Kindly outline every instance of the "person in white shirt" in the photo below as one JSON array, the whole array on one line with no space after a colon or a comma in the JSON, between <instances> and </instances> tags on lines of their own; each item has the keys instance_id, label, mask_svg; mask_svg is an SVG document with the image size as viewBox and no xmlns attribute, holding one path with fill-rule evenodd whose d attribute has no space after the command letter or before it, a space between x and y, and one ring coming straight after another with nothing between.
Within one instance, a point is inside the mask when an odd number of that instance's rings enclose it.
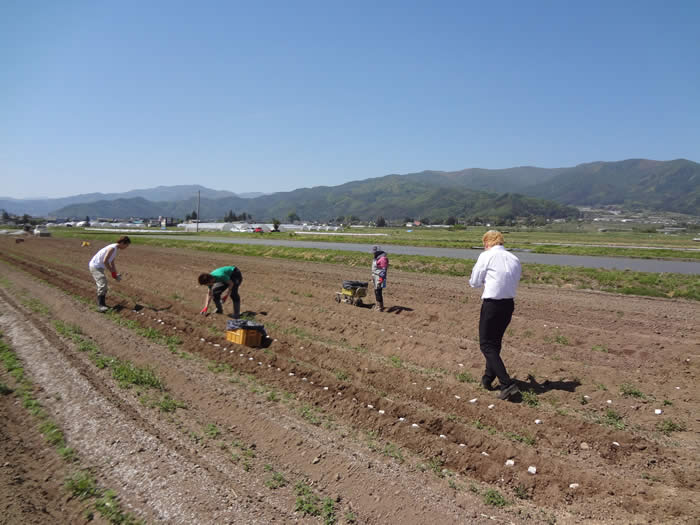
<instances>
[{"instance_id":1,"label":"person in white shirt","mask_svg":"<svg viewBox=\"0 0 700 525\"><path fill-rule=\"evenodd\" d=\"M519 259L503 247L504 241L501 231L490 230L484 234L482 239L484 248L473 268L469 283L472 288L484 287L479 325L479 336L480 348L487 362L481 383L487 390L493 390L492 383L497 376L500 384L499 398L505 400L518 393L519 389L510 377L500 355L504 333L511 320L514 309L514 299L522 271Z\"/></svg>"},{"instance_id":2,"label":"person in white shirt","mask_svg":"<svg viewBox=\"0 0 700 525\"><path fill-rule=\"evenodd\" d=\"M131 242L128 236L121 236L116 243L110 244L100 250L94 255L89 264L89 269L94 279L97 286L97 297L98 311L105 313L108 309L105 302L108 288L105 273L105 269L109 270L113 279L120 281L121 277L117 270L115 260L119 250L127 249Z\"/></svg>"}]
</instances>

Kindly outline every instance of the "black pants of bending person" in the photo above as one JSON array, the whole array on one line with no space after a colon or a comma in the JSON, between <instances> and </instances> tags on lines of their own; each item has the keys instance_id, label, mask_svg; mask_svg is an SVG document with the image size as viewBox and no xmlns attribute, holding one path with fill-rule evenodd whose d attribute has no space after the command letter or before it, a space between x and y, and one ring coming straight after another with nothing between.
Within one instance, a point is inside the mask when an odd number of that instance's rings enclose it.
<instances>
[{"instance_id":1,"label":"black pants of bending person","mask_svg":"<svg viewBox=\"0 0 700 525\"><path fill-rule=\"evenodd\" d=\"M380 304L383 305L383 289L380 287L374 289L375 297L376 301Z\"/></svg>"},{"instance_id":2,"label":"black pants of bending person","mask_svg":"<svg viewBox=\"0 0 700 525\"><path fill-rule=\"evenodd\" d=\"M486 360L485 370L483 379L489 384L497 377L502 387L508 386L512 381L500 356L502 341L505 331L511 320L514 309L514 299L484 299L482 303L479 326L479 334L480 348Z\"/></svg>"},{"instance_id":3,"label":"black pants of bending person","mask_svg":"<svg viewBox=\"0 0 700 525\"><path fill-rule=\"evenodd\" d=\"M232 279L234 284L230 295L234 306L234 317L240 317L240 302L239 287L242 282L242 275L239 269L237 267L233 274ZM223 313L223 306L221 300L221 296L228 288L227 284L223 283L215 283L212 288L212 296L216 309L216 313Z\"/></svg>"}]
</instances>

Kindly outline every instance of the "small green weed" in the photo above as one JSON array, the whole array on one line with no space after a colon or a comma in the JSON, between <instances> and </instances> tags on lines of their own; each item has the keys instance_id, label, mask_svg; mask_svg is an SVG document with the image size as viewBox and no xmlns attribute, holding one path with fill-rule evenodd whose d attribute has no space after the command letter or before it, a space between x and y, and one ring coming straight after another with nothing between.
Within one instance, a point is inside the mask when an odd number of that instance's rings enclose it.
<instances>
[{"instance_id":1,"label":"small green weed","mask_svg":"<svg viewBox=\"0 0 700 525\"><path fill-rule=\"evenodd\" d=\"M605 353L609 353L609 349L606 346L602 345L594 345L592 348L593 351Z\"/></svg>"},{"instance_id":2,"label":"small green weed","mask_svg":"<svg viewBox=\"0 0 700 525\"><path fill-rule=\"evenodd\" d=\"M335 508L335 503L332 498L327 497L322 500L321 515L324 525L332 525L336 523Z\"/></svg>"},{"instance_id":3,"label":"small green weed","mask_svg":"<svg viewBox=\"0 0 700 525\"><path fill-rule=\"evenodd\" d=\"M288 482L281 473L275 472L270 479L265 482L265 485L272 490L286 486Z\"/></svg>"},{"instance_id":4,"label":"small green weed","mask_svg":"<svg viewBox=\"0 0 700 525\"><path fill-rule=\"evenodd\" d=\"M432 470L435 475L442 478L445 474L443 473L444 459L438 456L435 456L427 461L427 466Z\"/></svg>"},{"instance_id":5,"label":"small green weed","mask_svg":"<svg viewBox=\"0 0 700 525\"><path fill-rule=\"evenodd\" d=\"M302 512L303 515L318 516L321 514L321 510L319 506L320 501L319 497L314 494L309 486L302 482L300 482L295 485L294 490L297 497L294 510L297 512Z\"/></svg>"},{"instance_id":6,"label":"small green weed","mask_svg":"<svg viewBox=\"0 0 700 525\"><path fill-rule=\"evenodd\" d=\"M50 444L54 446L65 446L64 436L63 433L58 426L54 423L50 421L44 421L40 426L40 430Z\"/></svg>"},{"instance_id":7,"label":"small green weed","mask_svg":"<svg viewBox=\"0 0 700 525\"><path fill-rule=\"evenodd\" d=\"M490 489L485 492L484 496L484 500L485 504L498 507L503 507L507 505L507 502L503 496L497 491L493 489Z\"/></svg>"},{"instance_id":8,"label":"small green weed","mask_svg":"<svg viewBox=\"0 0 700 525\"><path fill-rule=\"evenodd\" d=\"M677 423L670 419L665 420L657 423L655 428L659 431L668 436L673 432L684 431L686 430L686 426L683 422Z\"/></svg>"},{"instance_id":9,"label":"small green weed","mask_svg":"<svg viewBox=\"0 0 700 525\"><path fill-rule=\"evenodd\" d=\"M393 458L400 463L403 463L404 459L403 454L401 448L396 445L392 443L386 443L383 450L384 455L388 456Z\"/></svg>"},{"instance_id":10,"label":"small green weed","mask_svg":"<svg viewBox=\"0 0 700 525\"><path fill-rule=\"evenodd\" d=\"M118 382L120 386L127 388L131 385L143 386L161 390L163 386L160 380L152 369L148 367L139 367L130 362L114 359L111 366L113 378Z\"/></svg>"},{"instance_id":11,"label":"small green weed","mask_svg":"<svg viewBox=\"0 0 700 525\"><path fill-rule=\"evenodd\" d=\"M626 397L642 398L646 397L639 389L632 385L627 383L623 383L620 387L621 394Z\"/></svg>"},{"instance_id":12,"label":"small green weed","mask_svg":"<svg viewBox=\"0 0 700 525\"><path fill-rule=\"evenodd\" d=\"M230 364L224 363L216 363L212 362L207 365L209 370L215 373L232 373L233 369Z\"/></svg>"},{"instance_id":13,"label":"small green weed","mask_svg":"<svg viewBox=\"0 0 700 525\"><path fill-rule=\"evenodd\" d=\"M65 487L72 495L74 497L84 500L91 497L95 497L98 495L99 491L95 481L89 473L85 471L79 471L72 474L65 482Z\"/></svg>"},{"instance_id":14,"label":"small green weed","mask_svg":"<svg viewBox=\"0 0 700 525\"><path fill-rule=\"evenodd\" d=\"M394 367L401 368L403 365L402 361L400 357L395 355L391 355L390 357L389 355L389 360Z\"/></svg>"},{"instance_id":15,"label":"small green weed","mask_svg":"<svg viewBox=\"0 0 700 525\"><path fill-rule=\"evenodd\" d=\"M465 371L457 374L456 373L456 378L459 382L468 383L475 383L476 379L474 378L470 372Z\"/></svg>"},{"instance_id":16,"label":"small green weed","mask_svg":"<svg viewBox=\"0 0 700 525\"><path fill-rule=\"evenodd\" d=\"M219 428L215 425L215 424L211 423L205 427L205 431L206 435L213 439L219 436L221 432Z\"/></svg>"},{"instance_id":17,"label":"small green weed","mask_svg":"<svg viewBox=\"0 0 700 525\"><path fill-rule=\"evenodd\" d=\"M514 441L523 443L532 446L534 446L536 442L535 438L528 435L522 435L509 431L504 432L504 436Z\"/></svg>"},{"instance_id":18,"label":"small green weed","mask_svg":"<svg viewBox=\"0 0 700 525\"><path fill-rule=\"evenodd\" d=\"M314 425L320 425L321 421L320 417L317 413L311 406L307 404L303 404L299 409L300 415L309 422Z\"/></svg>"},{"instance_id":19,"label":"small green weed","mask_svg":"<svg viewBox=\"0 0 700 525\"><path fill-rule=\"evenodd\" d=\"M30 298L22 301L28 308L34 312L45 316L50 313L50 309L40 301L35 298Z\"/></svg>"},{"instance_id":20,"label":"small green weed","mask_svg":"<svg viewBox=\"0 0 700 525\"><path fill-rule=\"evenodd\" d=\"M616 412L615 410L608 408L603 418L603 423L607 425L615 428L621 430L625 428L625 424L621 415Z\"/></svg>"},{"instance_id":21,"label":"small green weed","mask_svg":"<svg viewBox=\"0 0 700 525\"><path fill-rule=\"evenodd\" d=\"M534 407L539 406L539 400L537 394L532 390L530 390L521 392L523 402L529 406Z\"/></svg>"},{"instance_id":22,"label":"small green weed","mask_svg":"<svg viewBox=\"0 0 700 525\"><path fill-rule=\"evenodd\" d=\"M543 340L547 343L553 343L565 346L569 345L569 341L567 337L559 333L557 333L552 336L545 336Z\"/></svg>"},{"instance_id":23,"label":"small green weed","mask_svg":"<svg viewBox=\"0 0 700 525\"><path fill-rule=\"evenodd\" d=\"M342 370L337 370L335 373L336 378L340 381L346 381L349 379L349 375L346 371Z\"/></svg>"},{"instance_id":24,"label":"small green weed","mask_svg":"<svg viewBox=\"0 0 700 525\"><path fill-rule=\"evenodd\" d=\"M275 391L273 390L269 392L266 399L269 401L274 402L278 402L280 399L280 395Z\"/></svg>"},{"instance_id":25,"label":"small green weed","mask_svg":"<svg viewBox=\"0 0 700 525\"><path fill-rule=\"evenodd\" d=\"M134 517L123 511L115 492L107 488L103 493L101 497L96 501L95 506L99 513L109 521L110 523L122 525L133 525L141 523L140 520L136 520Z\"/></svg>"},{"instance_id":26,"label":"small green weed","mask_svg":"<svg viewBox=\"0 0 700 525\"><path fill-rule=\"evenodd\" d=\"M171 412L175 412L179 408L186 408L185 403L173 399L170 395L166 394L154 405L160 409L160 411L168 413Z\"/></svg>"}]
</instances>

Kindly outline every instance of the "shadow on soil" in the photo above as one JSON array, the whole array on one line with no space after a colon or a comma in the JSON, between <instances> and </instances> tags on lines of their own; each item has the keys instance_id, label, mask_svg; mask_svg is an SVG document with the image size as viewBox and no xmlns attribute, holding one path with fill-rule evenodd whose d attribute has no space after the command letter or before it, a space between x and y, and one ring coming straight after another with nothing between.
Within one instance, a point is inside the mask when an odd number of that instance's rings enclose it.
<instances>
[{"instance_id":1,"label":"shadow on soil","mask_svg":"<svg viewBox=\"0 0 700 525\"><path fill-rule=\"evenodd\" d=\"M243 311L240 315L239 317L243 319L255 320L256 316L258 315L265 316L267 315L267 311L258 311L260 312L252 311ZM234 318L235 318L233 314L229 314L228 317L233 319Z\"/></svg>"},{"instance_id":2,"label":"shadow on soil","mask_svg":"<svg viewBox=\"0 0 700 525\"><path fill-rule=\"evenodd\" d=\"M391 313L400 314L405 311L405 312L409 312L413 311L413 309L408 307L398 306L400 305L395 305L390 307L385 310L387 313Z\"/></svg>"},{"instance_id":3,"label":"shadow on soil","mask_svg":"<svg viewBox=\"0 0 700 525\"><path fill-rule=\"evenodd\" d=\"M137 312L142 311L145 307L155 312L158 312L170 310L172 308L172 304L164 307L158 308L151 306L145 306L137 303L133 305L132 311ZM110 308L116 312L120 312L126 308L126 306L123 301L116 304Z\"/></svg>"},{"instance_id":4,"label":"shadow on soil","mask_svg":"<svg viewBox=\"0 0 700 525\"><path fill-rule=\"evenodd\" d=\"M560 390L575 393L576 388L582 384L578 381L552 381L546 380L539 384L532 375L528 375L527 381L523 381L515 380L516 383L521 391L531 391L537 394L542 394L552 390Z\"/></svg>"}]
</instances>

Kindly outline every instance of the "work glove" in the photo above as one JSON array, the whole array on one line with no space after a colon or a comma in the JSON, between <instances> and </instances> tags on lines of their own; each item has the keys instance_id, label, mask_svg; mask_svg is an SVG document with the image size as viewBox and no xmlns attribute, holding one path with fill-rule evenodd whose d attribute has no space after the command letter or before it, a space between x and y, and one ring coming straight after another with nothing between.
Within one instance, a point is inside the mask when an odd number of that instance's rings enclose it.
<instances>
[{"instance_id":1,"label":"work glove","mask_svg":"<svg viewBox=\"0 0 700 525\"><path fill-rule=\"evenodd\" d=\"M383 281L384 280L383 277L379 277L378 279L378 283L381 284Z\"/></svg>"},{"instance_id":2,"label":"work glove","mask_svg":"<svg viewBox=\"0 0 700 525\"><path fill-rule=\"evenodd\" d=\"M116 280L119 280L120 278L119 274L118 274L114 271L112 271L111 274L112 278Z\"/></svg>"},{"instance_id":3,"label":"work glove","mask_svg":"<svg viewBox=\"0 0 700 525\"><path fill-rule=\"evenodd\" d=\"M206 307L204 307L200 312L200 314L206 315L207 313L208 308Z\"/></svg>"}]
</instances>

